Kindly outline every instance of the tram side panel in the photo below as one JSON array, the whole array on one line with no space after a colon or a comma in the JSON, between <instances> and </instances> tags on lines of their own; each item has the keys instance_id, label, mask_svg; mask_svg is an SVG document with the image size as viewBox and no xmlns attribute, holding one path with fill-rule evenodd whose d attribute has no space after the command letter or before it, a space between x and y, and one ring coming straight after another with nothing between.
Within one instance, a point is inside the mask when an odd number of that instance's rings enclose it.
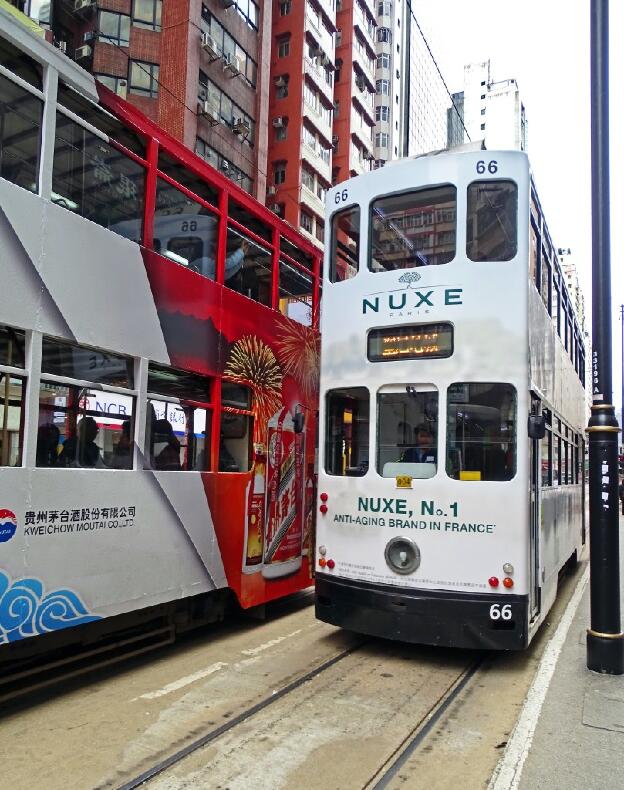
<instances>
[{"instance_id":1,"label":"tram side panel","mask_svg":"<svg viewBox=\"0 0 624 790\"><path fill-rule=\"evenodd\" d=\"M226 474L211 473L28 468L4 468L0 477L0 507L3 523L0 559L0 644L230 586L244 606L251 606L309 586L310 575L301 525L298 570L286 576L264 574L265 560L247 568L243 542L250 523L250 498L257 470ZM290 369L283 353L293 331L301 341L317 342L314 333L223 288L156 255L141 252L140 246L0 179L0 254L9 285L0 292L0 323L64 340L211 375L222 375L235 347L245 337L264 350L275 367L270 414L256 414L259 426L275 413L289 414L297 405L309 403L297 376L303 368ZM25 374L27 378L25 451L33 459L38 429L38 361L29 360ZM307 440L301 443L300 482L313 462L314 423L306 421ZM137 404L137 415L145 415L145 403ZM304 507L303 482L297 506ZM314 380L315 371L302 371Z\"/></svg>"}]
</instances>

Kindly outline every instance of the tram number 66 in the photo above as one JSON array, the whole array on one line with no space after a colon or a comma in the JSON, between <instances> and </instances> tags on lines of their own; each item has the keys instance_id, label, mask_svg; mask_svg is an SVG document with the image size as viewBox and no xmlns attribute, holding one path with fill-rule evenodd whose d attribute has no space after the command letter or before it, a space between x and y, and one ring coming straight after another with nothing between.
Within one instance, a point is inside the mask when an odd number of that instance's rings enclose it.
<instances>
[{"instance_id":1,"label":"tram number 66","mask_svg":"<svg viewBox=\"0 0 624 790\"><path fill-rule=\"evenodd\" d=\"M478 174L482 174L486 172L486 171L491 174L496 174L498 170L498 165L497 160L492 160L486 163L484 160L479 160L476 165L476 171Z\"/></svg>"},{"instance_id":2,"label":"tram number 66","mask_svg":"<svg viewBox=\"0 0 624 790\"><path fill-rule=\"evenodd\" d=\"M339 204L347 201L348 199L348 189L344 189L335 193L335 204Z\"/></svg>"},{"instance_id":3,"label":"tram number 66","mask_svg":"<svg viewBox=\"0 0 624 790\"><path fill-rule=\"evenodd\" d=\"M498 604L493 604L490 608L490 619L495 621L501 619L507 621L511 620L512 616L512 612L510 604L503 605L502 607Z\"/></svg>"}]
</instances>

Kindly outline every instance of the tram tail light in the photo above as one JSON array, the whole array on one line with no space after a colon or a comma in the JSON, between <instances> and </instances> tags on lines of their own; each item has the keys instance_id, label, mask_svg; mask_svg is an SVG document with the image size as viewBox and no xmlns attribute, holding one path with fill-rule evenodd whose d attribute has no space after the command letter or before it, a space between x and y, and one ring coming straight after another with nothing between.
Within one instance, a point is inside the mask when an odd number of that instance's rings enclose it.
<instances>
[{"instance_id":1,"label":"tram tail light","mask_svg":"<svg viewBox=\"0 0 624 790\"><path fill-rule=\"evenodd\" d=\"M328 509L327 505L326 504L322 504L319 509L322 514L323 514L327 513Z\"/></svg>"},{"instance_id":2,"label":"tram tail light","mask_svg":"<svg viewBox=\"0 0 624 790\"><path fill-rule=\"evenodd\" d=\"M327 560L323 557L322 556L319 560L319 565L322 569L323 568L327 565Z\"/></svg>"},{"instance_id":3,"label":"tram tail light","mask_svg":"<svg viewBox=\"0 0 624 790\"><path fill-rule=\"evenodd\" d=\"M491 576L488 580L489 585L494 588L497 588L499 585L499 581L498 577L494 576Z\"/></svg>"},{"instance_id":4,"label":"tram tail light","mask_svg":"<svg viewBox=\"0 0 624 790\"><path fill-rule=\"evenodd\" d=\"M508 589L511 589L514 585L513 579L509 577L505 577L507 578L504 578L503 583L504 587Z\"/></svg>"},{"instance_id":5,"label":"tram tail light","mask_svg":"<svg viewBox=\"0 0 624 790\"><path fill-rule=\"evenodd\" d=\"M333 559L329 559L328 561L327 559L327 566L330 570L334 569L335 565L335 561Z\"/></svg>"},{"instance_id":6,"label":"tram tail light","mask_svg":"<svg viewBox=\"0 0 624 790\"><path fill-rule=\"evenodd\" d=\"M326 493L321 493L320 496L321 501L323 502L327 502L328 498L328 494Z\"/></svg>"}]
</instances>

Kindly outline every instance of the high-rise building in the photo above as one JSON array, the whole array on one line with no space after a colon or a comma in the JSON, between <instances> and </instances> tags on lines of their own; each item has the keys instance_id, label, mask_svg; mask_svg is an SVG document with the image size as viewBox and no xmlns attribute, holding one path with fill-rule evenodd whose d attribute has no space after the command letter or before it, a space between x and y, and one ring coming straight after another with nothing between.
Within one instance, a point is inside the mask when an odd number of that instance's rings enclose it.
<instances>
[{"instance_id":1,"label":"high-rise building","mask_svg":"<svg viewBox=\"0 0 624 790\"><path fill-rule=\"evenodd\" d=\"M447 147L449 148L460 145L464 142L464 129L463 125L464 109L464 92L452 93L452 104L447 110Z\"/></svg>"},{"instance_id":2,"label":"high-rise building","mask_svg":"<svg viewBox=\"0 0 624 790\"><path fill-rule=\"evenodd\" d=\"M375 43L376 25L373 0L338 0L336 22L338 30L336 45L336 79L334 95L334 107L333 140L334 148L332 172L332 182L336 183L370 170L373 159L373 132L375 124L375 70L376 54Z\"/></svg>"},{"instance_id":3,"label":"high-rise building","mask_svg":"<svg viewBox=\"0 0 624 790\"><path fill-rule=\"evenodd\" d=\"M452 115L449 111L447 134L448 143L457 144L470 141L484 140L487 149L503 149L526 150L528 129L525 110L515 78L492 82L490 60L479 63L469 64L464 67L464 89L462 93L454 94L456 106L463 105L463 135L459 140L458 113Z\"/></svg>"},{"instance_id":4,"label":"high-rise building","mask_svg":"<svg viewBox=\"0 0 624 790\"><path fill-rule=\"evenodd\" d=\"M324 241L324 204L326 191L332 181L332 148L334 99L336 14L331 0L306 0L302 2L287 0L273 0L274 9L269 100L268 185L268 205L281 216L316 241Z\"/></svg>"},{"instance_id":5,"label":"high-rise building","mask_svg":"<svg viewBox=\"0 0 624 790\"><path fill-rule=\"evenodd\" d=\"M377 0L374 7L377 14L376 45L376 80L374 150L376 166L382 166L386 162L402 155L402 137L403 133L405 92L403 86L407 83L404 65L406 52L405 39L405 19L406 3L395 0Z\"/></svg>"}]
</instances>

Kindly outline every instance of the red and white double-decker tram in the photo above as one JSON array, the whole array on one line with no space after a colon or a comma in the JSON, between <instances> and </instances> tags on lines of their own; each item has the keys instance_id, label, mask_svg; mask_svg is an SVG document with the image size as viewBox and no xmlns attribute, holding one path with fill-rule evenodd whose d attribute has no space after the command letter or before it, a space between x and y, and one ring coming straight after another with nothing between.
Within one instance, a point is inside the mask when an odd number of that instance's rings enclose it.
<instances>
[{"instance_id":1,"label":"red and white double-decker tram","mask_svg":"<svg viewBox=\"0 0 624 790\"><path fill-rule=\"evenodd\" d=\"M116 616L148 611L171 624L212 618L222 609L222 591L231 590L243 607L255 606L311 585L308 555L312 537L318 350L319 251L309 241L49 45L3 14L0 41L0 248L3 282L0 297L0 640L0 659L10 644L53 632L57 636L25 641L53 646L62 635L78 638L77 625L97 621L113 631Z\"/></svg>"}]
</instances>

